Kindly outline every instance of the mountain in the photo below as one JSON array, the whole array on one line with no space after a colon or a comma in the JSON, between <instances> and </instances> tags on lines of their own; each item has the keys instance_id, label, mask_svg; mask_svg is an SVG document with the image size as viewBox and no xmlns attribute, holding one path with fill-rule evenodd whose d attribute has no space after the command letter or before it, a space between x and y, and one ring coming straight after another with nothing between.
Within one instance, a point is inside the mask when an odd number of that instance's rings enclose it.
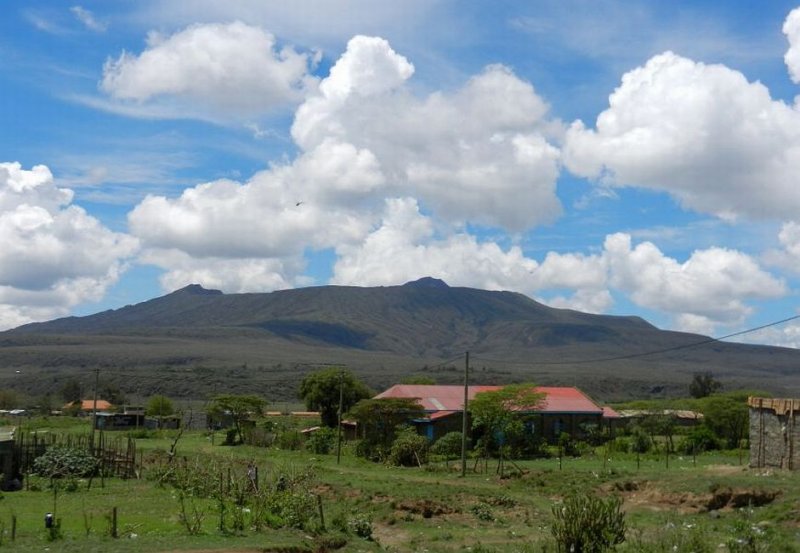
<instances>
[{"instance_id":1,"label":"mountain","mask_svg":"<svg viewBox=\"0 0 800 553\"><path fill-rule=\"evenodd\" d=\"M352 368L376 388L383 388L411 374L426 374L443 383L461 380L465 351L471 352L474 381L487 384L526 380L544 384L576 384L587 391L610 398L684 392L694 372L710 371L730 386L756 386L780 393L800 384L800 350L717 342L698 335L660 330L641 318L589 314L547 307L521 294L449 286L441 280L425 278L401 286L375 287L322 286L265 293L227 294L193 285L152 300L83 317L71 317L26 325L0 334L0 366L21 372L0 376L0 385L27 380L18 374L30 375L40 387L45 380L53 386L66 375L81 375L100 367L106 380L128 385L131 392L143 395L154 389L188 397L202 397L216 390L258 390L269 397L290 399L302 375L324 364L342 364Z\"/></svg>"}]
</instances>

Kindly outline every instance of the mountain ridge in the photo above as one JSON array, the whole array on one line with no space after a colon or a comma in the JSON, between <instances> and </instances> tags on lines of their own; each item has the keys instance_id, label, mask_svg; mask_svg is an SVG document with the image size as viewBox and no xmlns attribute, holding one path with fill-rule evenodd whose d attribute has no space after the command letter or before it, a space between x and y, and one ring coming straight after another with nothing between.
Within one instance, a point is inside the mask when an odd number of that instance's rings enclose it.
<instances>
[{"instance_id":1,"label":"mountain ridge","mask_svg":"<svg viewBox=\"0 0 800 553\"><path fill-rule=\"evenodd\" d=\"M519 293L450 286L443 281L428 277L401 285L380 287L322 286L257 293L228 294L194 285L133 305L81 317L70 317L25 325L0 334L0 366L42 372L55 379L93 367L104 367L110 377L122 370L158 381L159 389L175 389L177 395L201 396L211 388L232 385L230 375L242 373L233 384L244 386L246 380L263 383L265 395L290 395L304 372L331 363L349 366L378 390L411 374L430 374L439 381L456 382L461 376L443 361L471 352L483 384L530 380L543 384L579 384L584 390L613 396L676 392L687 385L693 372L711 371L732 385L766 386L777 392L800 384L800 350L720 342L701 335L661 330L639 317L602 315L549 307ZM178 368L204 378L172 383L166 377ZM0 369L0 385L10 379Z\"/></svg>"}]
</instances>

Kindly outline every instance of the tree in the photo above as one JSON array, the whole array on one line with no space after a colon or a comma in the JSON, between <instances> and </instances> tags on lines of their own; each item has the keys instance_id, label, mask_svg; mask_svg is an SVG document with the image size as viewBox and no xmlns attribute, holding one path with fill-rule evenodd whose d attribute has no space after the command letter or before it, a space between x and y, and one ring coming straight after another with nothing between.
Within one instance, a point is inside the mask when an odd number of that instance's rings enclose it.
<instances>
[{"instance_id":1,"label":"tree","mask_svg":"<svg viewBox=\"0 0 800 553\"><path fill-rule=\"evenodd\" d=\"M0 409L8 410L18 408L21 401L20 394L13 390L9 389L0 390Z\"/></svg>"},{"instance_id":2,"label":"tree","mask_svg":"<svg viewBox=\"0 0 800 553\"><path fill-rule=\"evenodd\" d=\"M214 397L209 411L214 416L219 416L226 415L230 417L237 435L240 443L244 441L242 429L242 422L251 417L261 417L268 403L261 397L254 395L243 395L225 394Z\"/></svg>"},{"instance_id":3,"label":"tree","mask_svg":"<svg viewBox=\"0 0 800 553\"><path fill-rule=\"evenodd\" d=\"M338 423L338 412L340 400L340 386L341 388L342 408L345 413L359 401L369 398L373 395L372 391L348 370L333 367L308 374L302 381L299 390L299 397L304 400L308 409L319 411L323 425L331 427L336 427Z\"/></svg>"},{"instance_id":4,"label":"tree","mask_svg":"<svg viewBox=\"0 0 800 553\"><path fill-rule=\"evenodd\" d=\"M82 388L80 382L73 378L71 378L65 382L61 389L62 396L65 402L70 403L80 402L81 398Z\"/></svg>"},{"instance_id":5,"label":"tree","mask_svg":"<svg viewBox=\"0 0 800 553\"><path fill-rule=\"evenodd\" d=\"M714 378L712 373L708 372L701 373L695 373L689 387L689 392L692 397L697 398L702 398L707 397L718 391L722 388L722 384Z\"/></svg>"},{"instance_id":6,"label":"tree","mask_svg":"<svg viewBox=\"0 0 800 553\"><path fill-rule=\"evenodd\" d=\"M416 398L381 398L379 399L363 399L353 406L348 412L348 416L356 420L362 432L362 439L357 451L360 456L382 461L386 459L396 435L398 426L403 425L416 418L424 417L424 410Z\"/></svg>"},{"instance_id":7,"label":"tree","mask_svg":"<svg viewBox=\"0 0 800 553\"><path fill-rule=\"evenodd\" d=\"M704 416L704 423L719 437L725 440L729 449L738 448L749 429L749 409L745 399L731 395L725 395L708 397L704 400L701 409Z\"/></svg>"},{"instance_id":8,"label":"tree","mask_svg":"<svg viewBox=\"0 0 800 553\"><path fill-rule=\"evenodd\" d=\"M124 393L117 385L109 383L102 383L98 392L99 396L106 400L114 406L122 406L128 401Z\"/></svg>"},{"instance_id":9,"label":"tree","mask_svg":"<svg viewBox=\"0 0 800 553\"><path fill-rule=\"evenodd\" d=\"M401 382L402 384L411 385L434 385L437 383L435 379L429 376L419 375L414 375L404 378Z\"/></svg>"},{"instance_id":10,"label":"tree","mask_svg":"<svg viewBox=\"0 0 800 553\"><path fill-rule=\"evenodd\" d=\"M145 414L151 416L158 418L159 429L162 425L163 418L170 416L175 412L172 401L168 397L161 395L154 395L149 399L145 409Z\"/></svg>"},{"instance_id":11,"label":"tree","mask_svg":"<svg viewBox=\"0 0 800 553\"><path fill-rule=\"evenodd\" d=\"M483 446L486 456L495 448L502 455L503 442L508 440L514 432L519 431L522 427L519 417L522 413L533 411L542 401L544 394L536 392L534 384L517 384L504 387L500 389L478 393L469 404L469 409L474 427L483 427Z\"/></svg>"}]
</instances>

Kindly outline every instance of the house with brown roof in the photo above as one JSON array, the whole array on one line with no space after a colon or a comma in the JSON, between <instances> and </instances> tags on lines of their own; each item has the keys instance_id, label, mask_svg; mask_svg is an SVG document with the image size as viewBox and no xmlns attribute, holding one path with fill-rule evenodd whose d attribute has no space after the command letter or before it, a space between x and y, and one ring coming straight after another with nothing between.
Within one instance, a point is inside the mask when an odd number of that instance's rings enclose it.
<instances>
[{"instance_id":1,"label":"house with brown roof","mask_svg":"<svg viewBox=\"0 0 800 553\"><path fill-rule=\"evenodd\" d=\"M66 410L78 409L80 414L84 414L84 415L93 413L95 409L95 399L85 399L83 400L77 401L65 404L63 409ZM96 410L99 412L105 412L113 409L113 405L106 400L98 399L96 402Z\"/></svg>"},{"instance_id":2,"label":"house with brown roof","mask_svg":"<svg viewBox=\"0 0 800 553\"><path fill-rule=\"evenodd\" d=\"M528 411L520 411L520 415L524 415L531 431L537 433L548 441L553 442L564 432L576 438L582 437L588 425L602 426L604 422L604 410L579 389L572 387L536 387L535 391L543 394L543 399L539 404ZM413 421L419 432L434 441L448 432L461 431L464 396L464 387L457 385L395 385L375 397L377 398L416 398L425 411L426 417ZM501 389L503 386L483 386L477 385L468 387L468 401L474 399L478 393Z\"/></svg>"}]
</instances>

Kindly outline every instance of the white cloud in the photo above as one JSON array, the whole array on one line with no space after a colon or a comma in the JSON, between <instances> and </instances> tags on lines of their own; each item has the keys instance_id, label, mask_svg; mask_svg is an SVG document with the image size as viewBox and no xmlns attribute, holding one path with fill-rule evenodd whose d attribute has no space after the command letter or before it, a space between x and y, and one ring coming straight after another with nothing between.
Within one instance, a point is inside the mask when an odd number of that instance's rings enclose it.
<instances>
[{"instance_id":1,"label":"white cloud","mask_svg":"<svg viewBox=\"0 0 800 553\"><path fill-rule=\"evenodd\" d=\"M793 321L758 331L735 339L757 344L767 344L777 346L800 349L800 323Z\"/></svg>"},{"instance_id":2,"label":"white cloud","mask_svg":"<svg viewBox=\"0 0 800 553\"><path fill-rule=\"evenodd\" d=\"M128 236L110 231L79 207L70 204L72 197L71 191L56 187L49 169L40 165L29 171L22 169L20 163L0 163L0 328L8 328L23 323L66 314L71 307L87 301L99 300L110 285L118 279L126 261L138 249L136 240Z\"/></svg>"},{"instance_id":3,"label":"white cloud","mask_svg":"<svg viewBox=\"0 0 800 553\"><path fill-rule=\"evenodd\" d=\"M683 264L666 256L651 242L643 242L633 247L629 235L618 233L607 237L604 246L604 256L608 265L610 286L625 293L639 306L677 315L679 325L690 324L693 330L703 326L708 328L714 323L732 325L741 323L752 310L744 301L748 299L765 299L781 297L787 292L784 283L761 269L753 259L743 253L720 248L711 248L694 252Z\"/></svg>"},{"instance_id":4,"label":"white cloud","mask_svg":"<svg viewBox=\"0 0 800 553\"><path fill-rule=\"evenodd\" d=\"M97 20L92 12L80 6L71 6L70 10L77 19L87 28L95 32L105 32L107 29L107 23Z\"/></svg>"},{"instance_id":5,"label":"white cloud","mask_svg":"<svg viewBox=\"0 0 800 553\"><path fill-rule=\"evenodd\" d=\"M320 144L318 148L298 158L293 165L276 165L255 175L244 184L229 180L219 180L187 189L176 200L161 196L147 196L129 215L130 229L150 248L177 249L196 257L223 257L227 258L280 257L298 254L306 248L323 248L359 240L368 232L372 221L360 198L364 193L381 186L383 177L374 159L368 151L356 149L349 145L329 141Z\"/></svg>"},{"instance_id":6,"label":"white cloud","mask_svg":"<svg viewBox=\"0 0 800 553\"><path fill-rule=\"evenodd\" d=\"M101 88L127 109L143 108L146 116L156 113L181 117L208 113L211 118L237 118L258 117L300 101L307 87L315 85L308 73L309 56L289 47L277 48L275 37L262 29L239 22L225 24L193 25L168 37L152 31L148 36L146 49L139 56L123 52L118 59L106 61Z\"/></svg>"},{"instance_id":7,"label":"white cloud","mask_svg":"<svg viewBox=\"0 0 800 553\"><path fill-rule=\"evenodd\" d=\"M310 284L301 274L306 266L302 256L290 256L283 258L252 258L234 259L214 257L202 258L194 258L178 250L149 250L139 259L143 262L151 264L167 269L159 278L162 289L172 291L191 284L199 284L209 289L218 289L228 293L263 292Z\"/></svg>"},{"instance_id":8,"label":"white cloud","mask_svg":"<svg viewBox=\"0 0 800 553\"><path fill-rule=\"evenodd\" d=\"M785 55L784 60L786 64L793 82L800 83L800 8L796 8L790 12L785 21L782 29L788 40L790 46Z\"/></svg>"},{"instance_id":9,"label":"white cloud","mask_svg":"<svg viewBox=\"0 0 800 553\"><path fill-rule=\"evenodd\" d=\"M453 222L470 222L501 227L517 231L554 220L562 211L555 193L555 184L559 171L559 150L548 141L561 133L560 123L546 119L548 108L530 84L516 77L510 69L499 65L490 66L453 93L436 92L424 98L415 97L406 83L413 73L413 66L381 38L358 36L350 40L346 51L320 84L318 94L310 96L298 110L291 133L300 148L308 150L331 138L370 150L376 157L397 195L415 194L424 207L434 210L437 215Z\"/></svg>"},{"instance_id":10,"label":"white cloud","mask_svg":"<svg viewBox=\"0 0 800 553\"><path fill-rule=\"evenodd\" d=\"M438 235L431 219L420 214L416 200L407 198L388 200L382 222L362 243L336 248L339 256L334 268L332 283L369 286L395 284L427 276L439 277L452 285L516 291L532 295L550 290L573 292L545 300L550 305L592 312L605 312L613 305L612 290L624 294L639 306L664 312L672 316L676 328L689 331L708 332L718 325L730 326L741 323L751 311L747 300L776 298L786 294L784 283L762 270L752 258L739 252L718 248L696 251L683 263L666 256L652 243L646 241L633 247L629 234L608 235L602 253L591 255L549 253L541 264L525 256L517 246L504 251L494 242L478 242L475 237L465 233Z\"/></svg>"},{"instance_id":11,"label":"white cloud","mask_svg":"<svg viewBox=\"0 0 800 553\"><path fill-rule=\"evenodd\" d=\"M464 233L453 234L442 239L436 239L432 220L420 214L416 200L409 198L387 199L383 222L361 244L337 247L339 257L334 267L333 284L372 286L396 284L428 276L444 279L449 285L474 287L495 290L529 290L530 273L537 267L536 261L526 258L517 246L504 251L496 244L491 242L479 243L474 237Z\"/></svg>"},{"instance_id":12,"label":"white cloud","mask_svg":"<svg viewBox=\"0 0 800 553\"><path fill-rule=\"evenodd\" d=\"M597 117L596 129L587 129L581 121L573 123L567 134L563 155L566 166L577 175L601 179L604 185L644 187L669 192L685 207L730 219L742 216L753 218L790 218L800 210L800 197L797 193L796 176L800 170L800 112L770 97L769 91L761 84L748 82L741 73L720 65L704 65L668 52L651 58L646 64L624 75L621 84L609 98L609 108Z\"/></svg>"},{"instance_id":13,"label":"white cloud","mask_svg":"<svg viewBox=\"0 0 800 553\"><path fill-rule=\"evenodd\" d=\"M298 257L307 249L320 249L360 244L380 218L384 199L400 192L418 191L422 199L457 220L474 220L517 228L550 219L561 209L554 194L558 152L541 134L552 125L543 119L547 108L530 86L502 67L490 67L453 95L434 94L423 100L414 98L404 84L414 67L381 38L356 37L311 98L299 108L292 133L302 151L291 163L275 164L243 183L223 179L187 189L177 198L150 195L129 214L130 229L149 249L178 250L194 258L260 259L281 260ZM178 270L166 261L159 266Z\"/></svg>"}]
</instances>

